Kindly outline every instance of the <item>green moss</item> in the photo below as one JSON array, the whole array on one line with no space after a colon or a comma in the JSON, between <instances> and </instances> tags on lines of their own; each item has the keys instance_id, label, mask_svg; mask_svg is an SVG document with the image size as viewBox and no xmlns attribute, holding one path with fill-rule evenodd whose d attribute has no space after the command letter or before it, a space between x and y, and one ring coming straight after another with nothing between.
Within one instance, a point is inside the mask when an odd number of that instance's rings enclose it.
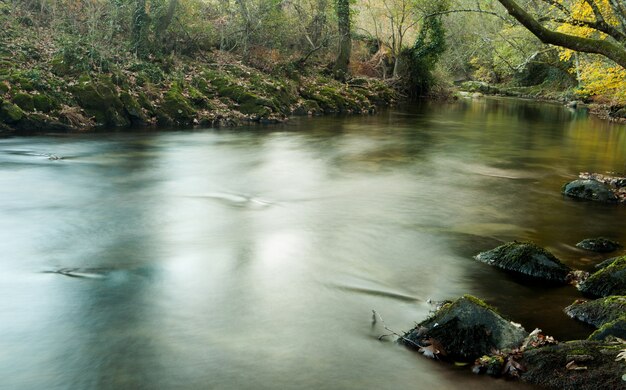
<instances>
[{"instance_id":1,"label":"green moss","mask_svg":"<svg viewBox=\"0 0 626 390\"><path fill-rule=\"evenodd\" d=\"M610 336L619 338L624 339L626 338L626 315L622 315L621 317L613 321L605 323L589 336L588 340L605 340Z\"/></svg>"},{"instance_id":2,"label":"green moss","mask_svg":"<svg viewBox=\"0 0 626 390\"><path fill-rule=\"evenodd\" d=\"M24 117L24 113L20 107L16 105L9 102L3 102L0 106L0 120L8 124L14 124L20 121Z\"/></svg>"},{"instance_id":3,"label":"green moss","mask_svg":"<svg viewBox=\"0 0 626 390\"><path fill-rule=\"evenodd\" d=\"M626 256L618 257L618 258L606 267L601 269L593 274L579 286L579 290L584 293L590 295L595 296L626 295Z\"/></svg>"},{"instance_id":4,"label":"green moss","mask_svg":"<svg viewBox=\"0 0 626 390\"><path fill-rule=\"evenodd\" d=\"M35 107L33 98L30 94L22 93L18 93L14 95L12 100L14 104L15 104L25 111L34 111Z\"/></svg>"},{"instance_id":5,"label":"green moss","mask_svg":"<svg viewBox=\"0 0 626 390\"><path fill-rule=\"evenodd\" d=\"M519 242L516 241L504 244L489 251L483 252L474 257L478 260L482 262L505 270L548 282L558 283L563 284L567 282L567 277L571 269L563 264L552 254L548 251L530 242Z\"/></svg>"},{"instance_id":6,"label":"green moss","mask_svg":"<svg viewBox=\"0 0 626 390\"><path fill-rule=\"evenodd\" d=\"M8 83L0 81L0 95L3 95L7 93L10 89ZM0 68L2 65L3 64L0 64Z\"/></svg>"},{"instance_id":7,"label":"green moss","mask_svg":"<svg viewBox=\"0 0 626 390\"><path fill-rule=\"evenodd\" d=\"M564 309L565 313L569 316L580 321L599 327L608 322L612 322L621 316L626 312L626 296L611 296L605 298L589 301L576 301Z\"/></svg>"},{"instance_id":8,"label":"green moss","mask_svg":"<svg viewBox=\"0 0 626 390\"><path fill-rule=\"evenodd\" d=\"M141 107L135 98L127 92L125 91L120 94L120 100L122 101L125 110L133 125L144 125L146 122L146 118Z\"/></svg>"},{"instance_id":9,"label":"green moss","mask_svg":"<svg viewBox=\"0 0 626 390\"><path fill-rule=\"evenodd\" d=\"M468 300L475 304L484 308L492 311L497 312L497 309L487 304L487 303L480 299L474 296L467 294L466 294L462 296L463 298Z\"/></svg>"},{"instance_id":10,"label":"green moss","mask_svg":"<svg viewBox=\"0 0 626 390\"><path fill-rule=\"evenodd\" d=\"M197 113L190 103L182 94L179 86L173 85L165 95L160 110L165 116L161 115L162 119L166 122L165 117L171 118L178 125L190 124Z\"/></svg>"},{"instance_id":11,"label":"green moss","mask_svg":"<svg viewBox=\"0 0 626 390\"><path fill-rule=\"evenodd\" d=\"M73 95L81 107L83 107L88 115L93 116L97 123L101 125L120 127L128 126L131 123L124 109L124 105L118 96L115 87L109 79L103 77L99 79L91 81L82 81L71 89Z\"/></svg>"},{"instance_id":12,"label":"green moss","mask_svg":"<svg viewBox=\"0 0 626 390\"><path fill-rule=\"evenodd\" d=\"M211 85L210 83L206 81L203 77L197 76L195 77L194 77L192 81L192 85L204 96L208 98L213 98L215 95L215 90Z\"/></svg>"},{"instance_id":13,"label":"green moss","mask_svg":"<svg viewBox=\"0 0 626 390\"><path fill-rule=\"evenodd\" d=\"M49 112L59 106L52 98L43 94L33 95L33 101L35 109L42 112Z\"/></svg>"},{"instance_id":14,"label":"green moss","mask_svg":"<svg viewBox=\"0 0 626 390\"><path fill-rule=\"evenodd\" d=\"M154 106L152 102L144 92L139 92L137 98L138 103L140 104L142 108L146 110L150 113L154 113Z\"/></svg>"}]
</instances>

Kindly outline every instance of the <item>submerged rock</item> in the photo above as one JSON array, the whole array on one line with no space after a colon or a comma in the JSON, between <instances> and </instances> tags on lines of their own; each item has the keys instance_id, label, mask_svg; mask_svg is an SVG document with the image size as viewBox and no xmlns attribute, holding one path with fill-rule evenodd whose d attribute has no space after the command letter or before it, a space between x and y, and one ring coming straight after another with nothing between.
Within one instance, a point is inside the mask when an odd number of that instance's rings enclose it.
<instances>
[{"instance_id":1,"label":"submerged rock","mask_svg":"<svg viewBox=\"0 0 626 390\"><path fill-rule=\"evenodd\" d=\"M427 347L437 346L436 352L456 361L472 361L495 350L512 349L520 346L528 334L522 327L511 322L500 316L497 312L482 301L470 295L465 295L455 301L444 305L432 316L419 324L413 329L400 338L400 342L409 347L421 349Z\"/></svg>"},{"instance_id":2,"label":"submerged rock","mask_svg":"<svg viewBox=\"0 0 626 390\"><path fill-rule=\"evenodd\" d=\"M600 328L603 324L614 321L626 313L626 296L610 296L605 298L589 301L582 301L578 300L563 310L569 317Z\"/></svg>"},{"instance_id":3,"label":"submerged rock","mask_svg":"<svg viewBox=\"0 0 626 390\"><path fill-rule=\"evenodd\" d=\"M626 339L626 313L619 318L613 321L607 323L601 326L600 328L590 335L589 340L604 340L610 337L616 337L622 339Z\"/></svg>"},{"instance_id":4,"label":"submerged rock","mask_svg":"<svg viewBox=\"0 0 626 390\"><path fill-rule=\"evenodd\" d=\"M575 180L563 186L562 193L566 196L579 199L611 203L618 202L618 198L612 189L608 186L595 180Z\"/></svg>"},{"instance_id":5,"label":"submerged rock","mask_svg":"<svg viewBox=\"0 0 626 390\"><path fill-rule=\"evenodd\" d=\"M560 389L592 390L603 389L624 389L626 383L621 379L625 369L623 362L615 361L617 355L624 346L620 343L603 342L599 341L581 340L524 350L522 363L526 366L526 371L521 376L522 381L549 388Z\"/></svg>"},{"instance_id":6,"label":"submerged rock","mask_svg":"<svg viewBox=\"0 0 626 390\"><path fill-rule=\"evenodd\" d=\"M615 260L609 265L592 274L589 278L579 285L579 290L585 294L596 296L604 297L612 295L626 295L626 256L621 256Z\"/></svg>"},{"instance_id":7,"label":"submerged rock","mask_svg":"<svg viewBox=\"0 0 626 390\"><path fill-rule=\"evenodd\" d=\"M530 242L510 242L489 251L483 252L474 257L479 261L509 271L537 279L559 283L566 283L568 275L572 270L548 251Z\"/></svg>"},{"instance_id":8,"label":"submerged rock","mask_svg":"<svg viewBox=\"0 0 626 390\"><path fill-rule=\"evenodd\" d=\"M592 238L585 239L580 242L576 244L576 247L587 250L597 252L605 253L612 252L622 247L618 242L602 237Z\"/></svg>"}]
</instances>

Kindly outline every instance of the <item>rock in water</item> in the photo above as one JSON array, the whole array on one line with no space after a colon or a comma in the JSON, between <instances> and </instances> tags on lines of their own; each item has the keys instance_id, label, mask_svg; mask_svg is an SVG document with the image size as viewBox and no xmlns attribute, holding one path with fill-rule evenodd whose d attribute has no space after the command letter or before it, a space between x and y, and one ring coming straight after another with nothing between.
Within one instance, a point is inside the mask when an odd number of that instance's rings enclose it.
<instances>
[{"instance_id":1,"label":"rock in water","mask_svg":"<svg viewBox=\"0 0 626 390\"><path fill-rule=\"evenodd\" d=\"M537 279L552 282L565 284L567 281L567 276L572 270L561 262L552 254L548 251L530 242L510 242L489 251L483 252L474 257L477 260L496 267Z\"/></svg>"},{"instance_id":2,"label":"rock in water","mask_svg":"<svg viewBox=\"0 0 626 390\"><path fill-rule=\"evenodd\" d=\"M444 305L431 317L419 324L413 329L400 338L400 342L412 348L424 347L430 345L437 345L440 353L456 361L472 361L479 357L489 354L494 350L512 349L520 346L528 334L521 326L514 324L500 316L497 312L482 301L470 295L465 295L455 301Z\"/></svg>"},{"instance_id":3,"label":"rock in water","mask_svg":"<svg viewBox=\"0 0 626 390\"><path fill-rule=\"evenodd\" d=\"M580 199L611 203L618 202L618 198L609 186L595 180L575 180L563 186L562 193L567 196Z\"/></svg>"},{"instance_id":4,"label":"rock in water","mask_svg":"<svg viewBox=\"0 0 626 390\"><path fill-rule=\"evenodd\" d=\"M576 244L576 247L587 250L596 252L605 253L612 252L622 247L618 242L602 237L592 238L585 239L580 242Z\"/></svg>"},{"instance_id":5,"label":"rock in water","mask_svg":"<svg viewBox=\"0 0 626 390\"><path fill-rule=\"evenodd\" d=\"M579 285L579 290L585 294L593 296L605 297L612 295L626 295L626 256L619 257L609 265L592 274L589 278Z\"/></svg>"},{"instance_id":6,"label":"rock in water","mask_svg":"<svg viewBox=\"0 0 626 390\"><path fill-rule=\"evenodd\" d=\"M606 323L615 321L626 313L626 296L609 296L609 297L588 301L582 301L578 300L563 310L571 318L587 323L596 327L600 327Z\"/></svg>"}]
</instances>

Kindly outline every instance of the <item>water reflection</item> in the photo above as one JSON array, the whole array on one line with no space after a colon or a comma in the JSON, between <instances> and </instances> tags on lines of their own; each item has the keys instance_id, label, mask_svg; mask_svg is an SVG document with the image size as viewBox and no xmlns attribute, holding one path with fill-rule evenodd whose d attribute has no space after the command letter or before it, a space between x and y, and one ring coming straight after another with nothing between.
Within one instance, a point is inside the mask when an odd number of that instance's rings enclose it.
<instances>
[{"instance_id":1,"label":"water reflection","mask_svg":"<svg viewBox=\"0 0 626 390\"><path fill-rule=\"evenodd\" d=\"M368 117L297 119L283 126L188 133L113 134L5 139L0 141L0 229L3 233L0 284L0 374L5 388L91 389L252 388L508 388L522 385L485 379L416 357L413 352L376 340L385 329L371 327L371 309L376 309L395 330L404 330L430 313L429 299L444 300L465 293L480 295L529 329L538 326L559 338L584 337L591 330L564 317L560 309L579 296L572 287L548 288L528 284L472 260L472 255L511 239L529 239L545 246L573 267L589 269L602 258L583 253L572 245L584 237L604 235L626 242L625 208L568 201L559 196L560 185L582 171L623 171L626 158L626 130L556 106L502 99L486 99L445 104L424 104Z\"/></svg>"}]
</instances>

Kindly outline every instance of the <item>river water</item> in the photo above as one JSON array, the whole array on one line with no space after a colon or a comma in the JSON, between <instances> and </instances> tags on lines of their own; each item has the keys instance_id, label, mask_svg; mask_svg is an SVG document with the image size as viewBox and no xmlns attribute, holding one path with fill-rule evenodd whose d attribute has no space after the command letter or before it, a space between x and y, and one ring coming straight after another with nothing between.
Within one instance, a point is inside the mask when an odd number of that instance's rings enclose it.
<instances>
[{"instance_id":1,"label":"river water","mask_svg":"<svg viewBox=\"0 0 626 390\"><path fill-rule=\"evenodd\" d=\"M566 318L561 309L580 295L571 287L547 288L523 282L473 260L472 255L510 240L531 240L549 249L571 267L587 269L608 256L595 256L573 247L582 238L603 235L626 242L626 208L564 200L559 187L582 171L626 171L626 129L559 106L517 100L485 99L447 104L429 103L383 112L374 116L297 118L284 125L169 132L110 133L1 139L0 153L0 389L493 389L528 388L519 384L472 375L469 370L436 363L391 342L377 340L385 332L380 321L372 326L372 310L379 312L388 327L400 333L426 317L433 308L427 301L449 299L467 293L481 297L528 330L538 327L560 340L587 336L592 330Z\"/></svg>"}]
</instances>

